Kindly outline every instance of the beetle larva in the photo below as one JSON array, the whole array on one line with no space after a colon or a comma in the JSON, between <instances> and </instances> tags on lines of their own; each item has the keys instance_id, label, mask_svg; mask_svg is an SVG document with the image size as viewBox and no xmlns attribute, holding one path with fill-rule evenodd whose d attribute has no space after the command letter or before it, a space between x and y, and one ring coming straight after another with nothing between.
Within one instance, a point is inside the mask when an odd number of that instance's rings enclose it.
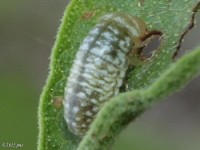
<instances>
[{"instance_id":1,"label":"beetle larva","mask_svg":"<svg viewBox=\"0 0 200 150\"><path fill-rule=\"evenodd\" d=\"M145 24L141 20L136 17L132 16L128 14L120 13L114 13L103 16L100 21L89 33L82 43L76 55L76 58L72 67L65 90L64 107L64 117L67 123L70 130L76 135L83 136L88 129L94 117L97 113L103 103L112 97L118 95L120 86L122 86L126 71L129 65L128 55L131 51L139 48L142 44L141 38L145 35L146 31Z\"/></svg>"}]
</instances>

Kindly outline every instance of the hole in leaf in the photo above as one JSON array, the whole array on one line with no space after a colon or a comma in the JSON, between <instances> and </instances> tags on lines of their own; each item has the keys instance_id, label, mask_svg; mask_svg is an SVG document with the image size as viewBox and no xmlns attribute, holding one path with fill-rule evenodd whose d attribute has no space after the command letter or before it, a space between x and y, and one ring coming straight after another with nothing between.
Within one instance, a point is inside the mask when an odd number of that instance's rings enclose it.
<instances>
[{"instance_id":1,"label":"hole in leaf","mask_svg":"<svg viewBox=\"0 0 200 150\"><path fill-rule=\"evenodd\" d=\"M149 35L144 42L145 43L145 47L143 48L141 52L141 56L146 57L144 58L148 58L152 57L153 54L155 50L157 50L159 46L160 45L162 40L161 39L161 34L159 33L160 34L156 33L158 34L151 33L153 34Z\"/></svg>"},{"instance_id":2,"label":"hole in leaf","mask_svg":"<svg viewBox=\"0 0 200 150\"><path fill-rule=\"evenodd\" d=\"M200 22L199 24L200 19L200 15L198 12L195 16L194 21L194 27L186 33L182 40L181 47L180 45L180 50L177 51L177 55L175 57L175 59L181 58L180 57L188 52L193 49L200 45L200 39L199 41L200 37Z\"/></svg>"}]
</instances>

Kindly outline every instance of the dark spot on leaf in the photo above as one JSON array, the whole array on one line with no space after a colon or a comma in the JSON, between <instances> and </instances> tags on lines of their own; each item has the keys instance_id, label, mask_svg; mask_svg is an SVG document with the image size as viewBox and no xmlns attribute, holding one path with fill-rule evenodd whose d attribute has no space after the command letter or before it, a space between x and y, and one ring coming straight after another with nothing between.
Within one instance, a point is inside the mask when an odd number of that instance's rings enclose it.
<instances>
[{"instance_id":1,"label":"dark spot on leaf","mask_svg":"<svg viewBox=\"0 0 200 150\"><path fill-rule=\"evenodd\" d=\"M84 14L80 17L82 18L80 19L87 20L94 16L95 14L95 12L84 12Z\"/></svg>"},{"instance_id":2,"label":"dark spot on leaf","mask_svg":"<svg viewBox=\"0 0 200 150\"><path fill-rule=\"evenodd\" d=\"M139 0L140 5L143 6L144 4L144 0Z\"/></svg>"},{"instance_id":3,"label":"dark spot on leaf","mask_svg":"<svg viewBox=\"0 0 200 150\"><path fill-rule=\"evenodd\" d=\"M55 96L53 99L53 103L52 103L54 107L58 109L62 108L63 104L63 97L61 96Z\"/></svg>"}]
</instances>

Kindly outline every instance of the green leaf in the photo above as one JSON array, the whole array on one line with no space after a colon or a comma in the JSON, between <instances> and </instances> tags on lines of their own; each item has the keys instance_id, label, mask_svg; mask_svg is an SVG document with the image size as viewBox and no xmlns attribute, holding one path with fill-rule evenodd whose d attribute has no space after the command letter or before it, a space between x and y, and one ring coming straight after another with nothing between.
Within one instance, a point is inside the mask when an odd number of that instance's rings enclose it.
<instances>
[{"instance_id":1,"label":"green leaf","mask_svg":"<svg viewBox=\"0 0 200 150\"><path fill-rule=\"evenodd\" d=\"M80 44L91 29L97 22L100 16L108 13L117 11L124 12L140 17L147 25L148 30L157 30L162 32L163 37L158 50L155 50L152 57L134 68L128 75L128 86L130 91L133 89L142 89L121 94L103 107L93 125L91 129L81 143L79 150L85 150L106 149L113 140L116 135L125 125L136 117L148 107L152 102L161 98L175 91L187 83L198 71L199 59L200 61L199 51L196 51L186 56L176 63L172 63L174 54L176 52L182 37L192 24L194 12L198 7L199 0L184 0L180 1L174 0L150 0L146 1L142 0L72 0L67 8L64 15L51 56L50 73L41 96L38 116L39 120L39 131L38 150L74 150L79 146L80 139L69 132L63 117L63 108L59 105L61 104L60 97L63 97L67 78L75 56ZM108 114L112 108L116 114ZM113 120L108 119L109 116L112 116ZM177 86L173 83L177 81ZM113 127L110 123L114 123ZM103 125L108 126L102 128Z\"/></svg>"}]
</instances>

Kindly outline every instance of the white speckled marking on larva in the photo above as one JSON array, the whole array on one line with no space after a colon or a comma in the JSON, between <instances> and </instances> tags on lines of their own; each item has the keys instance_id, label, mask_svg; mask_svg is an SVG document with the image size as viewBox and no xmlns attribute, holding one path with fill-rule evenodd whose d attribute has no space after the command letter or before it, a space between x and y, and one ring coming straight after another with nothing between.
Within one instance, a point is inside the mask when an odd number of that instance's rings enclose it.
<instances>
[{"instance_id":1,"label":"white speckled marking on larva","mask_svg":"<svg viewBox=\"0 0 200 150\"><path fill-rule=\"evenodd\" d=\"M95 116L99 110L103 103L112 97L118 95L120 87L122 86L126 71L129 65L128 60L128 55L131 51L136 49L142 46L141 36L142 38L144 36L146 31L145 24L138 18L125 13L112 13L102 17L97 25L89 32L87 36L83 41L76 55L70 74L68 78L67 85L65 89L64 108L64 117L67 123L70 130L76 135L83 136L88 129Z\"/></svg>"},{"instance_id":2,"label":"white speckled marking on larva","mask_svg":"<svg viewBox=\"0 0 200 150\"><path fill-rule=\"evenodd\" d=\"M73 113L77 113L79 111L79 107L73 107Z\"/></svg>"}]
</instances>

